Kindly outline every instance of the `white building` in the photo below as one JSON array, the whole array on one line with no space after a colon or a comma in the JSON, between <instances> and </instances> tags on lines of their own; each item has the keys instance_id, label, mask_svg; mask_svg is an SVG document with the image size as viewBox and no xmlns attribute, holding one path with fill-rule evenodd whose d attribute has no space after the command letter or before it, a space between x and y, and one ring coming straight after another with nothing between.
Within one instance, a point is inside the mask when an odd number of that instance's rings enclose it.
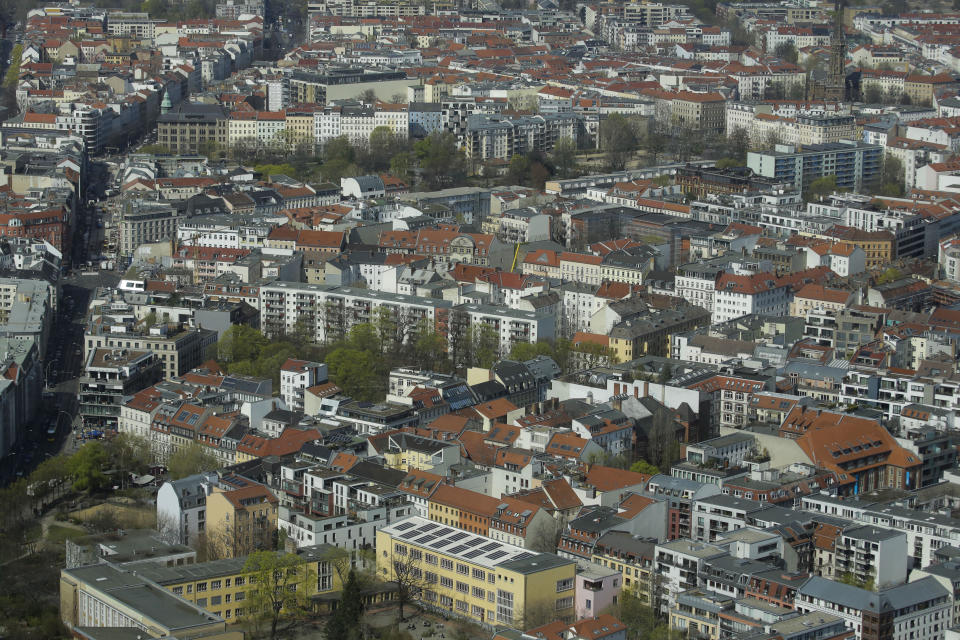
<instances>
[{"instance_id":1,"label":"white building","mask_svg":"<svg viewBox=\"0 0 960 640\"><path fill-rule=\"evenodd\" d=\"M177 480L165 482L157 492L157 526L159 531L172 542L189 545L195 544L200 534L205 533L205 520L206 500L220 479L215 472L205 472Z\"/></svg>"},{"instance_id":2,"label":"white building","mask_svg":"<svg viewBox=\"0 0 960 640\"><path fill-rule=\"evenodd\" d=\"M751 314L770 315L780 317L787 314L792 297L790 287L778 281L772 273L761 273L750 275L737 275L725 273L717 279L712 320L714 324Z\"/></svg>"},{"instance_id":3,"label":"white building","mask_svg":"<svg viewBox=\"0 0 960 640\"><path fill-rule=\"evenodd\" d=\"M303 411L305 390L316 385L325 383L328 379L327 364L294 359L290 358L282 365L280 370L281 396L290 411Z\"/></svg>"},{"instance_id":4,"label":"white building","mask_svg":"<svg viewBox=\"0 0 960 640\"><path fill-rule=\"evenodd\" d=\"M846 627L855 633L857 639L878 637L877 625L882 624L890 629L890 633L883 636L895 640L938 640L944 637L952 622L952 598L950 592L932 577L884 590L876 593L814 575L798 589L795 599L796 610L802 613L827 613L841 617Z\"/></svg>"}]
</instances>

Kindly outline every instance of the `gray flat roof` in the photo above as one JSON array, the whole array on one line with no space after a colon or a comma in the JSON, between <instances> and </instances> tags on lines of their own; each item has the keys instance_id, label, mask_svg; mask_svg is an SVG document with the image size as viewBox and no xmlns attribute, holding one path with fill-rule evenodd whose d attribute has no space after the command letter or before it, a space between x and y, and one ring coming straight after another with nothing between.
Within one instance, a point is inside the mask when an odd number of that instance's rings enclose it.
<instances>
[{"instance_id":1,"label":"gray flat roof","mask_svg":"<svg viewBox=\"0 0 960 640\"><path fill-rule=\"evenodd\" d=\"M221 622L222 618L206 611L179 597L144 576L133 571L127 571L109 563L103 563L72 569L63 569L64 573L85 584L88 589L99 591L104 597L113 599L140 613L144 617L173 632Z\"/></svg>"}]
</instances>

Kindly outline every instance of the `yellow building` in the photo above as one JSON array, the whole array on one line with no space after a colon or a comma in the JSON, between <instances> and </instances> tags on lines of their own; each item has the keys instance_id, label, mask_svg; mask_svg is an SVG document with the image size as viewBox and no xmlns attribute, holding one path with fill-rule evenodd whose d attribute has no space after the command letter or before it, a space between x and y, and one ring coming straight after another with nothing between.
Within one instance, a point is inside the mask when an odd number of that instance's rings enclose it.
<instances>
[{"instance_id":1,"label":"yellow building","mask_svg":"<svg viewBox=\"0 0 960 640\"><path fill-rule=\"evenodd\" d=\"M726 612L731 612L735 601L731 596L695 589L678 594L676 604L670 608L670 622L671 628L687 632L691 637L706 638L710 640L720 640L720 618Z\"/></svg>"},{"instance_id":2,"label":"yellow building","mask_svg":"<svg viewBox=\"0 0 960 640\"><path fill-rule=\"evenodd\" d=\"M291 149L299 145L313 145L315 138L314 116L312 111L296 111L292 109L288 109L285 118L287 135L285 133L285 141Z\"/></svg>"},{"instance_id":3,"label":"yellow building","mask_svg":"<svg viewBox=\"0 0 960 640\"><path fill-rule=\"evenodd\" d=\"M229 623L238 621L244 614L251 574L244 571L247 556L196 564L168 567L139 567L138 573L160 585L172 593L224 619ZM309 596L318 603L324 602L324 594L334 595L342 591L342 581L334 566L328 561L331 545L315 545L298 549L297 553L304 562L305 584ZM332 597L325 600L333 601Z\"/></svg>"},{"instance_id":4,"label":"yellow building","mask_svg":"<svg viewBox=\"0 0 960 640\"><path fill-rule=\"evenodd\" d=\"M399 572L414 576L422 586L421 599L425 605L482 623L511 626L523 623L524 614L545 613L566 622L573 622L575 614L574 606L576 563L553 554L538 553L415 516L377 530L377 576L384 581L395 581Z\"/></svg>"},{"instance_id":5,"label":"yellow building","mask_svg":"<svg viewBox=\"0 0 960 640\"><path fill-rule=\"evenodd\" d=\"M656 540L636 538L628 532L610 531L601 536L595 544L591 560L598 565L621 572L623 579L623 589L633 592L645 604L651 603L650 592L654 577L650 574L654 567Z\"/></svg>"},{"instance_id":6,"label":"yellow building","mask_svg":"<svg viewBox=\"0 0 960 640\"><path fill-rule=\"evenodd\" d=\"M168 591L140 573L143 567L138 565L135 570L107 563L101 563L62 570L60 580L60 612L63 623L70 629L78 627L129 627L143 631L145 637L173 637L187 639L202 637L206 640L242 640L243 632L226 631L226 620Z\"/></svg>"},{"instance_id":7,"label":"yellow building","mask_svg":"<svg viewBox=\"0 0 960 640\"><path fill-rule=\"evenodd\" d=\"M278 499L267 487L250 482L246 487L225 491L217 488L207 499L206 514L207 544L216 556L230 558L246 555L256 550L275 548L274 536L278 530Z\"/></svg>"},{"instance_id":8,"label":"yellow building","mask_svg":"<svg viewBox=\"0 0 960 640\"><path fill-rule=\"evenodd\" d=\"M385 459L385 466L406 472L413 470L430 471L442 475L446 474L451 465L460 463L460 447L458 443L447 442L400 432L376 435L369 439L369 446Z\"/></svg>"}]
</instances>

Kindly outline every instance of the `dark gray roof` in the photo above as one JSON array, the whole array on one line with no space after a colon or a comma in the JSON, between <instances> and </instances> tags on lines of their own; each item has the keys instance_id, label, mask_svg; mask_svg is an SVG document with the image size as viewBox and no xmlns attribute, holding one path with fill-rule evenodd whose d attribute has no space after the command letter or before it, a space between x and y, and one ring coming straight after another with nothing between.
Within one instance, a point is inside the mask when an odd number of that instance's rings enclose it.
<instances>
[{"instance_id":1,"label":"dark gray roof","mask_svg":"<svg viewBox=\"0 0 960 640\"><path fill-rule=\"evenodd\" d=\"M900 609L935 600L950 598L950 594L934 577L927 577L917 581L897 586L877 593L814 575L798 589L798 594L814 597L852 609L869 611L877 613Z\"/></svg>"}]
</instances>

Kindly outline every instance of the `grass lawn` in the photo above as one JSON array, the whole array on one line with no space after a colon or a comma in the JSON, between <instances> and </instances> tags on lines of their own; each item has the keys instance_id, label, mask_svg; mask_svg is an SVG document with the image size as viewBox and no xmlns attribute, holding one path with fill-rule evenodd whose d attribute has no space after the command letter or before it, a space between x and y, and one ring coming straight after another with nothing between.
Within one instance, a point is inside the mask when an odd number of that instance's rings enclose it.
<instances>
[{"instance_id":1,"label":"grass lawn","mask_svg":"<svg viewBox=\"0 0 960 640\"><path fill-rule=\"evenodd\" d=\"M51 543L60 544L69 539L72 540L88 534L85 531L69 527L58 525L51 525L48 530L47 536L46 540Z\"/></svg>"}]
</instances>

